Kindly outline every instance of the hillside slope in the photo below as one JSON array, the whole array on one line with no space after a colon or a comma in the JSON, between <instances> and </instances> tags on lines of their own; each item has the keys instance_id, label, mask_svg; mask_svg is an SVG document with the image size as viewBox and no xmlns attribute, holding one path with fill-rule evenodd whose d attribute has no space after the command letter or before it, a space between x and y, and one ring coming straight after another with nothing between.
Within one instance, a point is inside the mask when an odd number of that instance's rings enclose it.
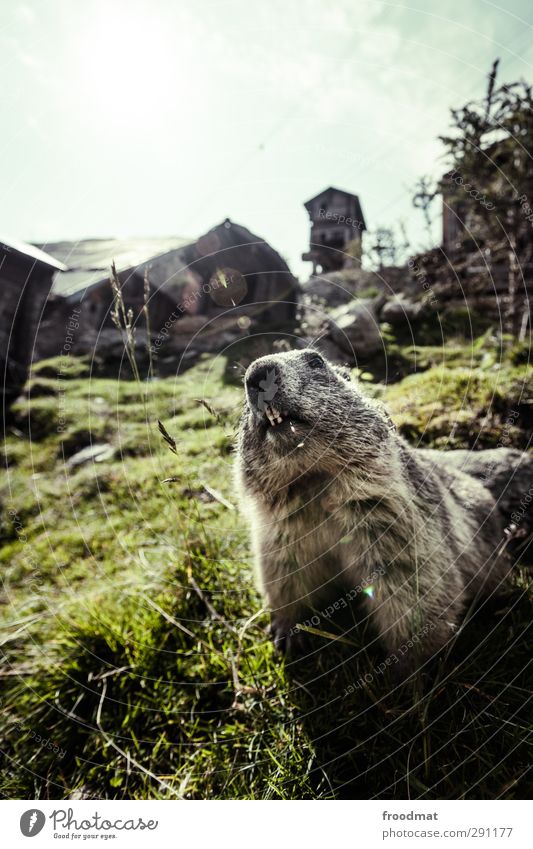
<instances>
[{"instance_id":1,"label":"hillside slope","mask_svg":"<svg viewBox=\"0 0 533 849\"><path fill-rule=\"evenodd\" d=\"M362 633L343 645L325 637L325 647L303 663L282 662L274 654L267 635L268 617L253 586L246 528L234 505L231 447L241 401L241 389L224 381L226 364L219 358L202 360L184 375L143 384L90 378L82 361L70 360L67 374L58 379L58 362L42 363L15 409L15 421L4 443L8 474L2 489L2 541L0 551L4 583L1 678L3 715L0 742L5 758L0 790L4 797L41 798L332 798L336 797L425 798L520 798L527 794L526 726L530 720L527 683L531 616L525 569L516 568L514 585L503 598L474 615L447 660L435 664L433 683L395 690L378 674L362 679L377 663L376 645ZM398 424L411 440L441 446L467 447L486 419L482 445L527 444L525 412L533 400L533 387L528 367L508 361L497 369L479 359L474 379L467 380L469 350L448 365L427 349L425 371L387 388L370 384L371 391L389 401ZM176 442L176 454L169 451L157 428L159 418ZM508 425L507 406L523 411Z\"/></svg>"}]
</instances>

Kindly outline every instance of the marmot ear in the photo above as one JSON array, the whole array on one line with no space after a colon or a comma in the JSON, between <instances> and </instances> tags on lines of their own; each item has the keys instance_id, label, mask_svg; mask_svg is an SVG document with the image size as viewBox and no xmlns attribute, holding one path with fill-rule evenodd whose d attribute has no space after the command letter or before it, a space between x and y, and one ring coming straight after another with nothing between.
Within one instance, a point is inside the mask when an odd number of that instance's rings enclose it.
<instances>
[{"instance_id":1,"label":"marmot ear","mask_svg":"<svg viewBox=\"0 0 533 849\"><path fill-rule=\"evenodd\" d=\"M342 378L348 382L351 382L352 378L351 372L349 368L345 366L341 366L335 365L334 369L339 375Z\"/></svg>"}]
</instances>

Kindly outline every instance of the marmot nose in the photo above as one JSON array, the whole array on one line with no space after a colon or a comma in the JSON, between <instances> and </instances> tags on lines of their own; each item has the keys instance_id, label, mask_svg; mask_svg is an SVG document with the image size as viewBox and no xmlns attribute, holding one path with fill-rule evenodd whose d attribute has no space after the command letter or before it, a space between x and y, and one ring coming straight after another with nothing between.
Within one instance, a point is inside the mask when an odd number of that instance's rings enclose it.
<instances>
[{"instance_id":1,"label":"marmot nose","mask_svg":"<svg viewBox=\"0 0 533 849\"><path fill-rule=\"evenodd\" d=\"M248 394L254 398L258 397L258 400L262 400L268 404L274 399L280 387L280 377L278 371L274 366L262 365L258 365L250 371L246 378L246 387Z\"/></svg>"},{"instance_id":2,"label":"marmot nose","mask_svg":"<svg viewBox=\"0 0 533 849\"><path fill-rule=\"evenodd\" d=\"M267 382L269 369L265 366L258 366L251 371L246 380L246 385L248 389L255 389L260 391L264 388L264 384Z\"/></svg>"}]
</instances>

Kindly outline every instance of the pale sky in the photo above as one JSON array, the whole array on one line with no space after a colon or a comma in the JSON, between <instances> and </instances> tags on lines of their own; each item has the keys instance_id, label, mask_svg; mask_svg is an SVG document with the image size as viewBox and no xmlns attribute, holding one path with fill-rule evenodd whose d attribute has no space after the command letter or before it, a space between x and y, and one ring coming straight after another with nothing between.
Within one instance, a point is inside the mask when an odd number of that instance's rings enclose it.
<instances>
[{"instance_id":1,"label":"pale sky","mask_svg":"<svg viewBox=\"0 0 533 849\"><path fill-rule=\"evenodd\" d=\"M500 82L523 76L533 83L533 7L528 0L438 0L383 2L376 0L79 0L2 1L0 23L0 102L2 177L0 192L0 231L31 241L117 236L197 236L228 216L268 241L285 256L294 272L304 277L311 267L299 260L308 243L308 219L301 203L330 184L359 194L368 227L389 226L403 218L415 247L423 239L421 214L411 208L411 189L419 175L443 173L442 148L436 137L449 126L449 108L481 94L493 59L500 57Z\"/></svg>"}]
</instances>

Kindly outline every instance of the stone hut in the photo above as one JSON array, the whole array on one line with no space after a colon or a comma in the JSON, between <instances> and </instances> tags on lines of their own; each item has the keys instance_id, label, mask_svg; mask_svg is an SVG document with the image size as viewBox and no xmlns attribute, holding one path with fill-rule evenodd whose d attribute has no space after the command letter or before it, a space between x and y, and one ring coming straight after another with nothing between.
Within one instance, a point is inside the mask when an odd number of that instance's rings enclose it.
<instances>
[{"instance_id":1,"label":"stone hut","mask_svg":"<svg viewBox=\"0 0 533 849\"><path fill-rule=\"evenodd\" d=\"M66 271L65 265L47 253L29 244L5 237L0 237L0 304L2 319L0 326L0 364L2 372L3 417L7 406L20 390L26 378L29 365L32 361L37 331L41 320L43 308L53 284L55 274Z\"/></svg>"}]
</instances>

